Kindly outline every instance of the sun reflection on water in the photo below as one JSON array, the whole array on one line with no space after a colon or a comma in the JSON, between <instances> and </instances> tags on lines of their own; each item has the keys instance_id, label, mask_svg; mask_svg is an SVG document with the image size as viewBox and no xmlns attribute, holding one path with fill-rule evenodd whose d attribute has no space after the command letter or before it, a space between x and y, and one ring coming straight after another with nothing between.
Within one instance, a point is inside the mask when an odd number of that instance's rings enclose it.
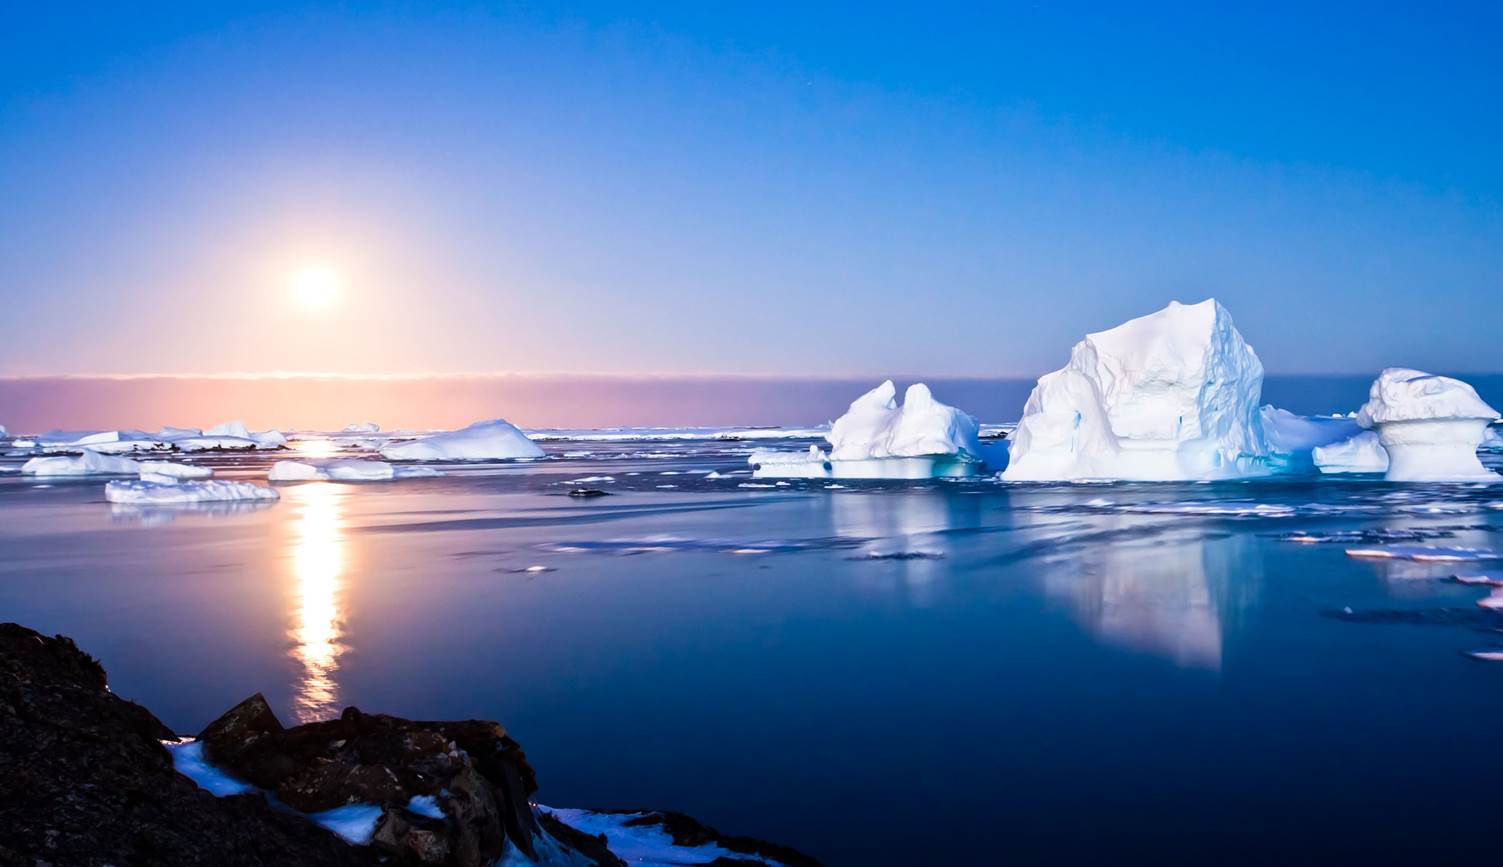
<instances>
[{"instance_id":1,"label":"sun reflection on water","mask_svg":"<svg viewBox=\"0 0 1503 867\"><path fill-rule=\"evenodd\" d=\"M298 509L298 519L292 524L294 536L292 546L293 598L292 655L303 669L295 698L295 713L301 723L336 716L340 698L336 675L345 646L341 645L343 572L345 565L344 539L342 531L341 496L336 485L313 483L290 488L287 493Z\"/></svg>"}]
</instances>

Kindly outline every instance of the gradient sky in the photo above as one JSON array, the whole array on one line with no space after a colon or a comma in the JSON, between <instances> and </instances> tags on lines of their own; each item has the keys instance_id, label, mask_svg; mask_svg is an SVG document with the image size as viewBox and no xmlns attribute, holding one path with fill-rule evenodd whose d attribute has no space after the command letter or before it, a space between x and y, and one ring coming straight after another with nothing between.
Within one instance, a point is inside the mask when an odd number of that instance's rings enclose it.
<instances>
[{"instance_id":1,"label":"gradient sky","mask_svg":"<svg viewBox=\"0 0 1503 867\"><path fill-rule=\"evenodd\" d=\"M1155 4L1048 4L973 8L925 3L877 15L870 4L622 4L425 8L424 4L123 4L105 8L12 3L0 28L0 374L293 371L1033 375L1061 365L1078 336L1178 300L1220 297L1272 372L1371 372L1394 363L1450 371L1500 371L1503 313L1503 5L1449 3L1444 14L1377 4ZM340 305L309 315L288 298L290 275L312 261L335 266L346 283Z\"/></svg>"}]
</instances>

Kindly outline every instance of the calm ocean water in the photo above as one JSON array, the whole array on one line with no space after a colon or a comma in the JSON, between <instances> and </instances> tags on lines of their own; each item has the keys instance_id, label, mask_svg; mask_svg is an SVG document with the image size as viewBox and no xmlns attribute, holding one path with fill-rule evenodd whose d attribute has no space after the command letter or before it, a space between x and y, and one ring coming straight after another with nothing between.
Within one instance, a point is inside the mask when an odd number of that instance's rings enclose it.
<instances>
[{"instance_id":1,"label":"calm ocean water","mask_svg":"<svg viewBox=\"0 0 1503 867\"><path fill-rule=\"evenodd\" d=\"M904 484L801 482L763 488L743 474L749 441L550 441L546 462L457 468L445 477L389 483L283 485L281 502L258 509L138 510L105 504L99 480L43 483L0 472L0 618L70 635L107 665L113 687L187 734L257 690L288 720L330 716L346 705L423 718L497 718L518 738L539 770L541 802L558 806L648 806L686 811L724 830L790 843L836 865L1138 862L1457 862L1495 850L1496 720L1503 718L1503 665L1467 656L1503 644L1503 615L1475 605L1488 592L1450 579L1490 564L1355 559L1348 548L1417 544L1503 551L1503 489L1314 478L1212 484L1004 485L988 481ZM263 478L269 457L206 458L226 478ZM613 496L574 501L564 492L585 483Z\"/></svg>"}]
</instances>

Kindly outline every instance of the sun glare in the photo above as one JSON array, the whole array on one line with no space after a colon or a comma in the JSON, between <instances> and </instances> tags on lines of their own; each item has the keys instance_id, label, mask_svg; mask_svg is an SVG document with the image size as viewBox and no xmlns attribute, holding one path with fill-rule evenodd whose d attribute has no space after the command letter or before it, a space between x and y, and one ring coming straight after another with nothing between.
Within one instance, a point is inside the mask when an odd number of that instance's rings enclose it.
<instances>
[{"instance_id":1,"label":"sun glare","mask_svg":"<svg viewBox=\"0 0 1503 867\"><path fill-rule=\"evenodd\" d=\"M297 272L293 277L291 283L291 294L294 300L306 310L314 312L326 309L334 304L338 299L342 286L340 275L333 269L324 265L310 265Z\"/></svg>"}]
</instances>

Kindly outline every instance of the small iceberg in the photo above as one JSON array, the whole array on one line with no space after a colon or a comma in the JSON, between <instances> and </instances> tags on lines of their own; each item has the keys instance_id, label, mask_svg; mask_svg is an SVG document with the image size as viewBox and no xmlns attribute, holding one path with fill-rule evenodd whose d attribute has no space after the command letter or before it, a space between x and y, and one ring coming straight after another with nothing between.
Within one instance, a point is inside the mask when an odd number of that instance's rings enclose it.
<instances>
[{"instance_id":1,"label":"small iceberg","mask_svg":"<svg viewBox=\"0 0 1503 867\"><path fill-rule=\"evenodd\" d=\"M432 468L419 466L407 467L395 467L385 461L349 459L333 459L317 461L278 461L270 468L267 478L271 481L383 481L397 479L440 476L440 472Z\"/></svg>"},{"instance_id":2,"label":"small iceberg","mask_svg":"<svg viewBox=\"0 0 1503 867\"><path fill-rule=\"evenodd\" d=\"M214 480L180 482L167 476L153 476L149 479L111 481L105 485L105 499L111 503L142 505L175 505L217 502L272 500L280 498L273 488L246 482Z\"/></svg>"},{"instance_id":3,"label":"small iceberg","mask_svg":"<svg viewBox=\"0 0 1503 867\"><path fill-rule=\"evenodd\" d=\"M978 474L984 463L978 438L979 424L974 417L936 400L927 386L919 382L907 388L901 405L897 404L895 384L890 379L853 401L848 410L832 426L826 438L831 447L828 455L812 444L807 452L754 451L748 460L758 478L920 479Z\"/></svg>"},{"instance_id":4,"label":"small iceberg","mask_svg":"<svg viewBox=\"0 0 1503 867\"><path fill-rule=\"evenodd\" d=\"M1212 299L1188 306L1174 301L1160 311L1088 336L1074 347L1066 367L1039 378L1011 440L1009 465L1001 477L1009 481L1054 481L1088 479L1191 480L1245 477L1268 474L1270 449L1259 408L1264 367L1220 303Z\"/></svg>"},{"instance_id":5,"label":"small iceberg","mask_svg":"<svg viewBox=\"0 0 1503 867\"><path fill-rule=\"evenodd\" d=\"M1386 478L1391 481L1497 481L1499 476L1483 467L1476 453L1490 424L1499 418L1499 413L1480 399L1473 387L1460 380L1404 368L1391 368L1384 370L1371 386L1368 402L1358 411L1357 422L1364 428L1374 429L1388 458Z\"/></svg>"},{"instance_id":6,"label":"small iceberg","mask_svg":"<svg viewBox=\"0 0 1503 867\"><path fill-rule=\"evenodd\" d=\"M377 423L371 422L362 422L349 424L343 428L342 432L352 434L373 434L380 432L380 427Z\"/></svg>"},{"instance_id":7,"label":"small iceberg","mask_svg":"<svg viewBox=\"0 0 1503 867\"><path fill-rule=\"evenodd\" d=\"M42 476L82 476L105 475L136 476L141 472L140 464L131 459L112 456L87 450L76 456L52 456L31 458L20 468L23 474Z\"/></svg>"},{"instance_id":8,"label":"small iceberg","mask_svg":"<svg viewBox=\"0 0 1503 867\"><path fill-rule=\"evenodd\" d=\"M380 455L388 460L403 461L461 461L542 458L545 452L516 427L501 418L478 422L459 430L436 434L409 442L384 446L379 451Z\"/></svg>"},{"instance_id":9,"label":"small iceberg","mask_svg":"<svg viewBox=\"0 0 1503 867\"><path fill-rule=\"evenodd\" d=\"M152 461L139 462L139 472L142 477L157 476L183 480L207 479L213 476L213 470L208 467L198 466L174 462Z\"/></svg>"}]
</instances>

